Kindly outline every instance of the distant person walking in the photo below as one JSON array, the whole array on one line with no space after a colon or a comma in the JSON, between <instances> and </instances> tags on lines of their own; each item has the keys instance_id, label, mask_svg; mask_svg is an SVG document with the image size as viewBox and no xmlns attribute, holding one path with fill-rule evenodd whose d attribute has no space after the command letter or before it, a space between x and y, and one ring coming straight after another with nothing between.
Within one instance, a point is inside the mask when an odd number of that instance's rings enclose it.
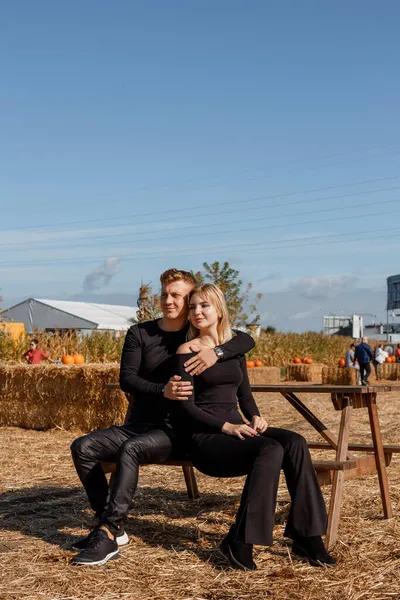
<instances>
[{"instance_id":1,"label":"distant person walking","mask_svg":"<svg viewBox=\"0 0 400 600\"><path fill-rule=\"evenodd\" d=\"M345 366L348 367L354 368L359 371L359 365L355 363L355 351L356 347L355 344L351 344L345 356Z\"/></svg>"},{"instance_id":2,"label":"distant person walking","mask_svg":"<svg viewBox=\"0 0 400 600\"><path fill-rule=\"evenodd\" d=\"M371 347L369 346L367 337L363 337L361 344L358 345L355 350L355 355L354 357L358 362L360 370L361 385L365 386L368 385L368 378L371 372L371 361L373 357L373 352Z\"/></svg>"},{"instance_id":3,"label":"distant person walking","mask_svg":"<svg viewBox=\"0 0 400 600\"><path fill-rule=\"evenodd\" d=\"M380 344L376 347L375 352L374 363L376 374L377 375L378 375L377 368L379 364L381 364L385 363L386 359L389 355L388 352L383 349L383 344Z\"/></svg>"},{"instance_id":4,"label":"distant person walking","mask_svg":"<svg viewBox=\"0 0 400 600\"><path fill-rule=\"evenodd\" d=\"M52 363L56 363L57 361L50 358L43 350L38 347L39 343L38 339L33 339L30 343L30 349L23 354L23 356L29 364L40 364L42 358Z\"/></svg>"}]
</instances>

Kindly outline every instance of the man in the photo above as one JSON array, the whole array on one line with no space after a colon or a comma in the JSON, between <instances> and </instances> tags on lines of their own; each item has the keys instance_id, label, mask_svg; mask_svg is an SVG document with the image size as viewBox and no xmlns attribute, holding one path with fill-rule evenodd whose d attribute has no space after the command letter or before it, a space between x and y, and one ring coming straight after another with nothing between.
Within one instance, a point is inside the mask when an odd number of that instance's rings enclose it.
<instances>
[{"instance_id":1,"label":"man","mask_svg":"<svg viewBox=\"0 0 400 600\"><path fill-rule=\"evenodd\" d=\"M368 385L368 378L371 372L371 361L373 357L373 352L371 347L369 346L367 337L362 337L362 343L357 346L355 350L355 355L354 357L358 362L360 370L361 385L365 386Z\"/></svg>"},{"instance_id":2,"label":"man","mask_svg":"<svg viewBox=\"0 0 400 600\"><path fill-rule=\"evenodd\" d=\"M356 348L355 344L351 344L345 356L345 367L350 367L359 370L359 366L355 363L354 355L355 357L355 348Z\"/></svg>"},{"instance_id":3,"label":"man","mask_svg":"<svg viewBox=\"0 0 400 600\"><path fill-rule=\"evenodd\" d=\"M52 363L56 363L57 361L50 358L43 350L38 347L39 343L38 339L32 339L30 343L30 349L23 354L23 358L25 358L29 364L40 364L42 358Z\"/></svg>"},{"instance_id":4,"label":"man","mask_svg":"<svg viewBox=\"0 0 400 600\"><path fill-rule=\"evenodd\" d=\"M131 501L137 486L139 465L149 463L164 463L174 450L174 434L168 421L167 400L186 401L192 392L191 382L181 382L181 377L174 376L166 383L172 358L180 345L185 341L188 330L188 295L197 282L191 273L170 268L161 275L161 306L163 315L161 319L142 323L132 326L127 333L121 359L120 384L123 391L135 396L124 426L113 426L101 431L96 431L75 440L71 447L74 464L99 523L86 538L75 544L75 548L83 550L71 560L74 564L87 565L100 565L118 556L118 546L128 542L124 527ZM218 348L199 349L194 339L192 350L199 353L185 363L186 371L196 376L220 360L247 353L254 345L254 341L246 334L239 332L232 340ZM108 501L108 485L99 461L116 462L115 478Z\"/></svg>"}]
</instances>

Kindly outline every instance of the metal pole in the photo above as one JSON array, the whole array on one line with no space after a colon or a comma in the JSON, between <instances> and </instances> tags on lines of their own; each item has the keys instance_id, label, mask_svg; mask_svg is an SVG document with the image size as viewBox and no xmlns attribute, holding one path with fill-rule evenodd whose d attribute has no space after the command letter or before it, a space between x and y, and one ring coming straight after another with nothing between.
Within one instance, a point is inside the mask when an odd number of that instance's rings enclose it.
<instances>
[{"instance_id":1,"label":"metal pole","mask_svg":"<svg viewBox=\"0 0 400 600\"><path fill-rule=\"evenodd\" d=\"M387 341L389 341L389 311L387 308L387 321L386 326L387 328L386 333L387 337Z\"/></svg>"}]
</instances>

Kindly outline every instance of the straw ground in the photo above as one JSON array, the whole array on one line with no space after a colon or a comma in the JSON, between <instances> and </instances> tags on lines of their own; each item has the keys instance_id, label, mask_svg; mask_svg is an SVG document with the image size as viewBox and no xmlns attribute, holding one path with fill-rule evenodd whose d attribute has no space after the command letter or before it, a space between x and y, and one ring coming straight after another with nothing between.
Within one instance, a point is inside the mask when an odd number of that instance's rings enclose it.
<instances>
[{"instance_id":1,"label":"straw ground","mask_svg":"<svg viewBox=\"0 0 400 600\"><path fill-rule=\"evenodd\" d=\"M198 480L201 496L196 502L187 500L181 469L174 467L150 466L142 469L139 490L133 501L127 528L131 542L121 550L121 557L100 568L70 566L69 561L73 554L68 549L73 540L86 533L91 523L91 516L70 460L69 445L78 432L52 430L44 432L2 427L0 431L0 441L3 454L0 464L0 598L10 600L117 600L222 600L267 598L289 600L383 600L400 598L400 534L399 519L400 483L400 457L395 455L389 470L390 488L395 517L389 521L382 519L378 482L374 474L346 482L338 542L333 550L339 565L332 569L315 569L291 558L287 539L283 539L283 525L288 511L288 495L283 481L281 482L273 546L269 548L256 547L257 572L246 573L229 570L215 548L231 523L243 483L242 479L214 479L199 475ZM291 428L315 441L316 434L280 396L267 395L258 399L262 411L271 424ZM379 406L384 439L388 443L399 443L400 399L396 393L381 395ZM308 396L311 407L336 431L338 415L331 407L329 398L318 395L318 400ZM354 441L369 442L367 416L362 410L354 412Z\"/></svg>"}]
</instances>

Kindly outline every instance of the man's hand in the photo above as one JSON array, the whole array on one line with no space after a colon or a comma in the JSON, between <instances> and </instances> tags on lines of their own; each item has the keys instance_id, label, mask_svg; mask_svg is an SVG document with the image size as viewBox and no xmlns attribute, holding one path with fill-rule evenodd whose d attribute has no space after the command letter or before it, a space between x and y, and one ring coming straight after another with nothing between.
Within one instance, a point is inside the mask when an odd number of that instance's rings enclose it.
<instances>
[{"instance_id":1,"label":"man's hand","mask_svg":"<svg viewBox=\"0 0 400 600\"><path fill-rule=\"evenodd\" d=\"M190 347L191 352L197 352L196 356L193 357L184 363L185 371L191 375L198 375L215 364L218 359L215 353L213 348L206 348L194 342Z\"/></svg>"},{"instance_id":2,"label":"man's hand","mask_svg":"<svg viewBox=\"0 0 400 600\"><path fill-rule=\"evenodd\" d=\"M251 428L259 433L261 433L265 432L268 427L268 424L264 418L260 416L253 416L250 425Z\"/></svg>"},{"instance_id":3,"label":"man's hand","mask_svg":"<svg viewBox=\"0 0 400 600\"><path fill-rule=\"evenodd\" d=\"M235 436L244 441L244 436L253 437L258 435L257 431L250 426L245 424L233 424L226 421L223 426L221 431L225 434Z\"/></svg>"},{"instance_id":4,"label":"man's hand","mask_svg":"<svg viewBox=\"0 0 400 600\"><path fill-rule=\"evenodd\" d=\"M172 376L168 382L165 386L164 391L164 397L170 400L174 400L183 401L187 400L193 391L193 387L190 381L181 381L182 378L179 376Z\"/></svg>"}]
</instances>

